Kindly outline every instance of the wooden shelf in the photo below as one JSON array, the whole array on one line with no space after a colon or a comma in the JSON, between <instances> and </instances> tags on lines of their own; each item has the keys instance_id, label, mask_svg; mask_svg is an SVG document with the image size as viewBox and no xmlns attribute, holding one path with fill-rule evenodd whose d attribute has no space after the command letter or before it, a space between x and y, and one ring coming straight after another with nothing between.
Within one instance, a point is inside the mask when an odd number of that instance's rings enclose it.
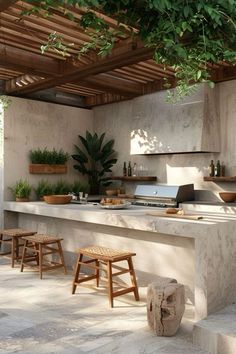
<instances>
[{"instance_id":1,"label":"wooden shelf","mask_svg":"<svg viewBox=\"0 0 236 354\"><path fill-rule=\"evenodd\" d=\"M236 176L226 176L222 177L204 177L204 181L220 182L236 182Z\"/></svg>"},{"instance_id":2,"label":"wooden shelf","mask_svg":"<svg viewBox=\"0 0 236 354\"><path fill-rule=\"evenodd\" d=\"M157 179L157 177L155 176L113 176L109 178L112 180L117 180L129 182L130 180L130 182L137 181L156 181Z\"/></svg>"}]
</instances>

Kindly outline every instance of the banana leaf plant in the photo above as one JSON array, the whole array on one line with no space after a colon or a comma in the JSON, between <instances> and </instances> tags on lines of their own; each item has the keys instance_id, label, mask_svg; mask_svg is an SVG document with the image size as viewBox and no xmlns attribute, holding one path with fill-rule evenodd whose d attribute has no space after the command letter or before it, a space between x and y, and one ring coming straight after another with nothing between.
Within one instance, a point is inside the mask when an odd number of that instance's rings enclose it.
<instances>
[{"instance_id":1,"label":"banana leaf plant","mask_svg":"<svg viewBox=\"0 0 236 354\"><path fill-rule=\"evenodd\" d=\"M81 144L81 146L75 145L76 154L72 155L72 157L77 163L73 167L77 170L83 175L88 175L88 182L90 186L90 194L99 194L100 188L102 186L108 186L111 182L106 174L112 172L111 167L118 161L115 157L116 153L113 148L114 144L114 140L112 139L104 143L105 133L101 134L99 137L97 133L92 134L88 131L86 131L86 136L84 137L80 135L78 136Z\"/></svg>"}]
</instances>

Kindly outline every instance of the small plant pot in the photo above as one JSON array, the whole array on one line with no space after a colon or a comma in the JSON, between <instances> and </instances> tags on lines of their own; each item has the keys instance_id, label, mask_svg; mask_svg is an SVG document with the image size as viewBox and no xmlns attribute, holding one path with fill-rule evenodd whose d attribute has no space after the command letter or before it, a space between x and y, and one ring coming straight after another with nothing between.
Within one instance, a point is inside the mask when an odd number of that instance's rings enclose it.
<instances>
[{"instance_id":1,"label":"small plant pot","mask_svg":"<svg viewBox=\"0 0 236 354\"><path fill-rule=\"evenodd\" d=\"M29 198L22 198L16 197L16 202L29 202Z\"/></svg>"}]
</instances>

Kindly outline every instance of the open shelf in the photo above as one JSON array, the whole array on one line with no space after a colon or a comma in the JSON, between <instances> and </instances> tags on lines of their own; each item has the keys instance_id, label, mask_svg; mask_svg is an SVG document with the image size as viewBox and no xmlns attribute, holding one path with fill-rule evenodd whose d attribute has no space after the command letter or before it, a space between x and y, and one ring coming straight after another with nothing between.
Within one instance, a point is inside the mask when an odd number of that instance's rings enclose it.
<instances>
[{"instance_id":1,"label":"open shelf","mask_svg":"<svg viewBox=\"0 0 236 354\"><path fill-rule=\"evenodd\" d=\"M236 176L230 176L214 177L206 176L208 177L204 177L204 181L220 182L236 182Z\"/></svg>"},{"instance_id":2,"label":"open shelf","mask_svg":"<svg viewBox=\"0 0 236 354\"><path fill-rule=\"evenodd\" d=\"M113 176L109 178L112 180L118 180L130 182L133 181L156 181L157 179L157 177L155 176Z\"/></svg>"}]
</instances>

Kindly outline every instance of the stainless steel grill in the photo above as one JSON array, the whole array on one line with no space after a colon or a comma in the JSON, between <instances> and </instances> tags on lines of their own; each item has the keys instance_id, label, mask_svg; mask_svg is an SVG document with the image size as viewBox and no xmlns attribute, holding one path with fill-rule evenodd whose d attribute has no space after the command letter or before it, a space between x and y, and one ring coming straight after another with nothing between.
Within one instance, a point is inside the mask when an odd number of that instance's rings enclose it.
<instances>
[{"instance_id":1,"label":"stainless steel grill","mask_svg":"<svg viewBox=\"0 0 236 354\"><path fill-rule=\"evenodd\" d=\"M194 184L179 185L181 186L165 185L160 184L158 185L137 185L135 192L135 198L132 202L133 205L147 206L163 208L172 207L178 207L179 203L185 201L194 200Z\"/></svg>"}]
</instances>

